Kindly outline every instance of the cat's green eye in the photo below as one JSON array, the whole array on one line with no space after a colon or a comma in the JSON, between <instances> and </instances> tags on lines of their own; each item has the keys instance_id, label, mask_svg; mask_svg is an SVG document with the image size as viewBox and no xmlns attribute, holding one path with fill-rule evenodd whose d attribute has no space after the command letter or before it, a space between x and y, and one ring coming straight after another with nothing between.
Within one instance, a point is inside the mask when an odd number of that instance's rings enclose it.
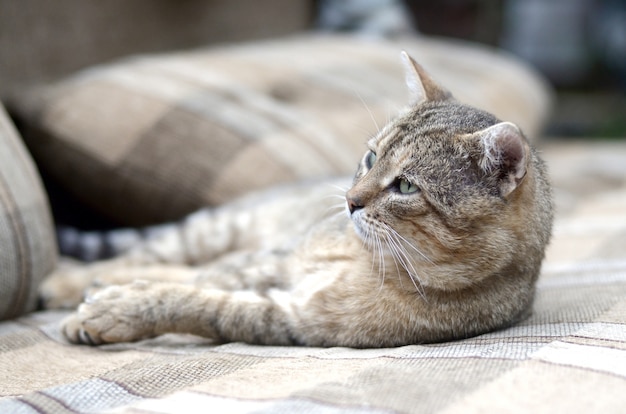
<instances>
[{"instance_id":1,"label":"cat's green eye","mask_svg":"<svg viewBox=\"0 0 626 414\"><path fill-rule=\"evenodd\" d=\"M419 189L419 187L411 183L405 179L400 179L398 188L399 188L401 194L409 194L417 192Z\"/></svg>"},{"instance_id":2,"label":"cat's green eye","mask_svg":"<svg viewBox=\"0 0 626 414\"><path fill-rule=\"evenodd\" d=\"M372 167L376 161L376 155L373 151L369 151L367 155L366 156L366 166L368 169Z\"/></svg>"}]
</instances>

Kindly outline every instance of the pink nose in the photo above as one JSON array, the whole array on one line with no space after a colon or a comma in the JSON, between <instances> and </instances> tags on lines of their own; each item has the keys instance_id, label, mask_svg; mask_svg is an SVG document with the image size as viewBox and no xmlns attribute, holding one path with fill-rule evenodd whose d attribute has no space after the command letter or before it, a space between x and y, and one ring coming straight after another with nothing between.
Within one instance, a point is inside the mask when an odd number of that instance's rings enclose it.
<instances>
[{"instance_id":1,"label":"pink nose","mask_svg":"<svg viewBox=\"0 0 626 414\"><path fill-rule=\"evenodd\" d=\"M350 214L353 214L355 211L364 207L359 199L355 197L352 197L348 195L346 198L348 207Z\"/></svg>"}]
</instances>

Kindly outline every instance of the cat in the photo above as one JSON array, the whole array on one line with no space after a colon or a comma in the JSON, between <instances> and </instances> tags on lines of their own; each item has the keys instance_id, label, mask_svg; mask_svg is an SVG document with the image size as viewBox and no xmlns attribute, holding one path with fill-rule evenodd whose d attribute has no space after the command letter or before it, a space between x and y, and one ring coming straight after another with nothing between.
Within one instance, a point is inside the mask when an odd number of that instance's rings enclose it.
<instances>
[{"instance_id":1,"label":"cat","mask_svg":"<svg viewBox=\"0 0 626 414\"><path fill-rule=\"evenodd\" d=\"M253 195L218 208L202 210L117 258L91 264L60 268L41 287L41 297L48 307L76 306L86 290L86 300L62 322L63 333L73 343L92 345L140 340L168 333L188 333L210 338L219 343L234 341L271 345L370 347L388 347L462 339L509 326L530 315L535 285L551 234L553 210L546 167L517 126L459 102L404 51L402 55L411 99L408 107L371 139L348 190L341 197L341 213L333 212L335 188L327 183L307 183Z\"/></svg>"}]
</instances>

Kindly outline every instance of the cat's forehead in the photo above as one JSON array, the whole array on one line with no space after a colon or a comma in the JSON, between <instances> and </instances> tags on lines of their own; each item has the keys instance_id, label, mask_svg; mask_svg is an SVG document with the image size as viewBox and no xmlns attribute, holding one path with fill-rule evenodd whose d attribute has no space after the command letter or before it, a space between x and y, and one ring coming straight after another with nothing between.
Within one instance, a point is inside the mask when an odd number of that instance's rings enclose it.
<instances>
[{"instance_id":1,"label":"cat's forehead","mask_svg":"<svg viewBox=\"0 0 626 414\"><path fill-rule=\"evenodd\" d=\"M390 146L393 141L397 140L398 135L402 132L398 125L394 122L391 122L383 127L378 133L368 140L367 144L370 149L376 152L380 149Z\"/></svg>"},{"instance_id":2,"label":"cat's forehead","mask_svg":"<svg viewBox=\"0 0 626 414\"><path fill-rule=\"evenodd\" d=\"M407 122L403 119L399 119L387 125L375 136L369 140L368 145L369 149L379 154L379 156L391 156L410 153L415 155L442 151L454 144L453 141L454 132L449 129L441 129L433 130L427 125L419 125L412 122Z\"/></svg>"},{"instance_id":3,"label":"cat's forehead","mask_svg":"<svg viewBox=\"0 0 626 414\"><path fill-rule=\"evenodd\" d=\"M438 152L458 149L460 142L459 137L481 130L497 123L498 119L489 113L455 102L417 106L410 109L380 130L378 134L368 141L368 145L372 150L382 152L404 150L413 150L423 152Z\"/></svg>"}]
</instances>

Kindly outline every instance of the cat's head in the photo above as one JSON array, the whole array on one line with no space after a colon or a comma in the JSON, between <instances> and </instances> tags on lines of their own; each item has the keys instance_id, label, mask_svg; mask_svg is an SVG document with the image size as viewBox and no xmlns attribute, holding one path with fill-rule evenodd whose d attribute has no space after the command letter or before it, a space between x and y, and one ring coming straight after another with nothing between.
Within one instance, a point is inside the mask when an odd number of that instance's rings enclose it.
<instances>
[{"instance_id":1,"label":"cat's head","mask_svg":"<svg viewBox=\"0 0 626 414\"><path fill-rule=\"evenodd\" d=\"M541 262L550 231L551 213L549 190L545 181L543 167L518 127L508 122L502 122L489 113L457 102L447 90L440 86L407 54L403 53L411 99L409 108L371 139L358 168L353 185L346 195L348 209L358 234L379 261L387 257L385 266L403 268L424 286L449 289L463 288L503 269L520 254L538 256L532 260L535 268Z\"/></svg>"}]
</instances>

